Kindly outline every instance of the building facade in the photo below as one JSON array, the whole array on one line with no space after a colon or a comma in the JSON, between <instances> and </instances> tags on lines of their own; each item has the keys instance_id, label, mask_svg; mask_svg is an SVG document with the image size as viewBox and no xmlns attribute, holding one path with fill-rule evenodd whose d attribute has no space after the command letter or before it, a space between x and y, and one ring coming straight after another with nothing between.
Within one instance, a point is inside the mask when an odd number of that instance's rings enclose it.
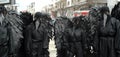
<instances>
[{"instance_id":1,"label":"building facade","mask_svg":"<svg viewBox=\"0 0 120 57\"><path fill-rule=\"evenodd\" d=\"M114 5L118 2L115 2L118 0L111 0L113 1L109 0L58 0L54 3L50 5L52 6L47 6L49 7L45 9L47 9L47 12L51 12L51 11L55 13L57 17L58 16L64 16L73 17L73 14L75 11L88 10L92 7L99 6L107 6L111 9L113 6Z\"/></svg>"},{"instance_id":2,"label":"building facade","mask_svg":"<svg viewBox=\"0 0 120 57\"><path fill-rule=\"evenodd\" d=\"M16 0L10 0L10 3L9 4L5 4L5 8L6 7L8 11L13 10L17 12L18 9L16 8L18 7L16 3Z\"/></svg>"},{"instance_id":3,"label":"building facade","mask_svg":"<svg viewBox=\"0 0 120 57\"><path fill-rule=\"evenodd\" d=\"M27 11L33 14L35 13L35 2L33 2L27 7Z\"/></svg>"}]
</instances>

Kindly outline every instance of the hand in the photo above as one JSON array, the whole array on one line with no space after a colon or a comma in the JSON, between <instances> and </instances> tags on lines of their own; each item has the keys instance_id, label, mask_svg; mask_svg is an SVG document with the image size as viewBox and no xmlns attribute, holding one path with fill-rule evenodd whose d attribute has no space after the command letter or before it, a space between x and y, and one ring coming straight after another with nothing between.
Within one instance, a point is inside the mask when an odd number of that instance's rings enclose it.
<instances>
[{"instance_id":1,"label":"hand","mask_svg":"<svg viewBox=\"0 0 120 57\"><path fill-rule=\"evenodd\" d=\"M93 47L91 45L90 47L90 52L93 53L94 53Z\"/></svg>"}]
</instances>

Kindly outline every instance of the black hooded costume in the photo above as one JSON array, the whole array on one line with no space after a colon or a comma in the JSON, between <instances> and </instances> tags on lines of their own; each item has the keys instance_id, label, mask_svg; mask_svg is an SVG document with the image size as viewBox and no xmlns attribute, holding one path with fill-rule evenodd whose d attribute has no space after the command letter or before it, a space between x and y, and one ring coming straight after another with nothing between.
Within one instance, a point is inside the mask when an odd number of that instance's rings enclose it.
<instances>
[{"instance_id":1,"label":"black hooded costume","mask_svg":"<svg viewBox=\"0 0 120 57\"><path fill-rule=\"evenodd\" d=\"M85 34L86 36L85 31L83 28L82 19L82 17L76 17L72 19L74 20L73 21L74 25L72 24L66 29L64 33L66 34L64 34L65 36L66 41L64 42L66 45L67 48L68 46L68 52L69 50L68 54L68 57L75 57L73 56L78 57L83 57L84 49L85 48L87 48L86 39ZM67 43L68 44L66 44L66 43Z\"/></svg>"},{"instance_id":2,"label":"black hooded costume","mask_svg":"<svg viewBox=\"0 0 120 57\"><path fill-rule=\"evenodd\" d=\"M14 50L15 52L14 47L13 34L12 32L11 23L10 23L8 18L6 18L6 13L4 12L7 12L5 8L6 7L1 6L3 7L0 7L0 57L9 57L14 55Z\"/></svg>"},{"instance_id":3,"label":"black hooded costume","mask_svg":"<svg viewBox=\"0 0 120 57\"><path fill-rule=\"evenodd\" d=\"M98 33L99 45L98 43L99 51L99 56L102 57L116 57L116 50L117 52L116 47L117 46L118 48L118 44L119 45L117 40L119 39L120 35L120 24L119 20L116 19L111 17L108 13L109 13L109 8L107 7L102 7L101 6L100 11L102 18L100 20L98 27ZM106 14L107 15L106 20L105 22L105 19L104 14Z\"/></svg>"},{"instance_id":4,"label":"black hooded costume","mask_svg":"<svg viewBox=\"0 0 120 57\"><path fill-rule=\"evenodd\" d=\"M65 38L64 37L64 30L66 29L67 25L67 24L69 21L67 20L70 20L66 17L58 17L56 20L54 28L55 32L54 31L55 35L55 39L54 37L55 41L55 43L57 50L57 57L67 57L67 49L64 45L64 43L63 43Z\"/></svg>"},{"instance_id":5,"label":"black hooded costume","mask_svg":"<svg viewBox=\"0 0 120 57\"><path fill-rule=\"evenodd\" d=\"M38 11L35 15L36 20L27 27L26 32L25 45L26 50L28 57L45 57L44 54L45 49L44 51L45 44L45 41L47 37L47 32L45 28L46 28L46 25L40 20L42 20L41 15L40 11L39 13ZM38 23L39 24L36 23L37 21Z\"/></svg>"}]
</instances>

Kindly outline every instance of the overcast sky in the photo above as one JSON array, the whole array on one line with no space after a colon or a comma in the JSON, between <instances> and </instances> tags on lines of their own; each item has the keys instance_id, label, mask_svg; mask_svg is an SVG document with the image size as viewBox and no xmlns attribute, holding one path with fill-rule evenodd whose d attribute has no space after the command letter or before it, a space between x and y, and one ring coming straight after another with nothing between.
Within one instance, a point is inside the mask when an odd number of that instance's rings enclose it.
<instances>
[{"instance_id":1,"label":"overcast sky","mask_svg":"<svg viewBox=\"0 0 120 57\"><path fill-rule=\"evenodd\" d=\"M27 7L30 3L35 2L35 7L36 11L41 11L43 9L41 8L51 3L51 0L16 0L16 2L18 6L18 11L22 11L27 9Z\"/></svg>"}]
</instances>

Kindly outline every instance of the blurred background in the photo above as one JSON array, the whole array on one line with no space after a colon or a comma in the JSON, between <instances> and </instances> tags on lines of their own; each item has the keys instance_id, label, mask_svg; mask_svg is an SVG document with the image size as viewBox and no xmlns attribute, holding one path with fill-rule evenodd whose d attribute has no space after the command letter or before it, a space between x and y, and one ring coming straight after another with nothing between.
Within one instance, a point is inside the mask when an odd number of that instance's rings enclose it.
<instances>
[{"instance_id":1,"label":"blurred background","mask_svg":"<svg viewBox=\"0 0 120 57\"><path fill-rule=\"evenodd\" d=\"M97 6L101 6L106 5L110 8L110 11L114 6L114 5L118 3L120 0L1 0L0 2L2 5L2 2L6 1L10 1L10 3L6 4L5 4L7 8L15 10L19 13L21 11L27 11L33 13L33 14L38 11L43 12L45 12L51 14L53 18L54 17L64 15L64 16L73 17L74 15L78 15L76 14L82 12L80 11L84 12L81 14L87 14L87 13L91 7Z\"/></svg>"}]
</instances>

